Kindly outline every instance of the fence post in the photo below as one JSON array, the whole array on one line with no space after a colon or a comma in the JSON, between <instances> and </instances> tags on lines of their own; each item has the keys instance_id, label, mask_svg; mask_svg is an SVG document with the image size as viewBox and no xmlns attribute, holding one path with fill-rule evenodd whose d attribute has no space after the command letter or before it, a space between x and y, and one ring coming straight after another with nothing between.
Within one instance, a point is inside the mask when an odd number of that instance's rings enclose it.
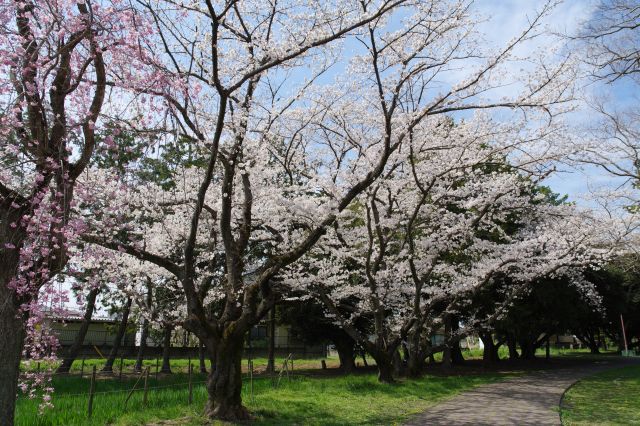
<instances>
[{"instance_id":1,"label":"fence post","mask_svg":"<svg viewBox=\"0 0 640 426\"><path fill-rule=\"evenodd\" d=\"M80 378L84 377L83 376L84 367L85 361L85 357L83 356L81 365L80 374Z\"/></svg>"},{"instance_id":2,"label":"fence post","mask_svg":"<svg viewBox=\"0 0 640 426\"><path fill-rule=\"evenodd\" d=\"M158 380L159 364L159 359L157 356L156 361L156 369L155 376L156 380Z\"/></svg>"},{"instance_id":3,"label":"fence post","mask_svg":"<svg viewBox=\"0 0 640 426\"><path fill-rule=\"evenodd\" d=\"M189 370L188 377L189 382L188 387L188 392L189 390L188 397L188 404L190 405L192 404L193 396L192 378L193 366L192 367L191 362L189 359L189 363L188 370Z\"/></svg>"},{"instance_id":4,"label":"fence post","mask_svg":"<svg viewBox=\"0 0 640 426\"><path fill-rule=\"evenodd\" d=\"M120 363L119 376L119 380L122 380L123 368L123 356L121 356Z\"/></svg>"},{"instance_id":5,"label":"fence post","mask_svg":"<svg viewBox=\"0 0 640 426\"><path fill-rule=\"evenodd\" d=\"M253 377L253 359L249 360L250 368L249 368L250 388L250 396L252 403L254 399L254 394Z\"/></svg>"},{"instance_id":6,"label":"fence post","mask_svg":"<svg viewBox=\"0 0 640 426\"><path fill-rule=\"evenodd\" d=\"M145 375L144 386L143 402L143 406L146 407L147 405L148 384L149 373L149 369L148 367Z\"/></svg>"},{"instance_id":7,"label":"fence post","mask_svg":"<svg viewBox=\"0 0 640 426\"><path fill-rule=\"evenodd\" d=\"M96 373L96 367L94 364L92 371L90 386L89 394L88 409L88 417L90 418L92 417L93 405L93 401L95 389Z\"/></svg>"}]
</instances>

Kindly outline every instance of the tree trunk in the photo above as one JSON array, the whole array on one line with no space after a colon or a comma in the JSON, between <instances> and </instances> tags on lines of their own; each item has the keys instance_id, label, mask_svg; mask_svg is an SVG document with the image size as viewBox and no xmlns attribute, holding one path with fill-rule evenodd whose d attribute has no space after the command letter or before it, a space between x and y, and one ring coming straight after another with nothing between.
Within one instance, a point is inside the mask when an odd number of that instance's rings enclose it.
<instances>
[{"instance_id":1,"label":"tree trunk","mask_svg":"<svg viewBox=\"0 0 640 426\"><path fill-rule=\"evenodd\" d=\"M166 324L163 334L163 355L162 366L160 372L166 374L172 374L170 363L170 353L171 343L172 327L167 325Z\"/></svg>"},{"instance_id":2,"label":"tree trunk","mask_svg":"<svg viewBox=\"0 0 640 426\"><path fill-rule=\"evenodd\" d=\"M200 342L199 345L199 366L200 372L206 374L207 372L205 361L205 350L204 346L202 342Z\"/></svg>"},{"instance_id":3,"label":"tree trunk","mask_svg":"<svg viewBox=\"0 0 640 426\"><path fill-rule=\"evenodd\" d=\"M13 424L16 397L21 356L25 338L24 324L26 320L15 307L13 291L7 288L6 284L10 278L1 276L8 270L0 271L0 279L7 278L0 283L0 380L1 384L0 389L0 423L9 425ZM4 262L0 261L0 265Z\"/></svg>"},{"instance_id":4,"label":"tree trunk","mask_svg":"<svg viewBox=\"0 0 640 426\"><path fill-rule=\"evenodd\" d=\"M82 346L92 318L92 315L95 309L95 304L97 296L101 288L97 287L90 290L86 300L87 304L82 322L80 328L77 333L72 344L69 348L61 364L56 371L56 373L68 373Z\"/></svg>"},{"instance_id":5,"label":"tree trunk","mask_svg":"<svg viewBox=\"0 0 640 426\"><path fill-rule=\"evenodd\" d=\"M226 339L219 340L216 345L211 338L205 342L211 357L215 360L214 367L209 376L207 383L208 398L205 408L205 414L210 418L229 421L243 421L252 419L249 412L242 404L241 393L242 388L241 365L244 338L232 335Z\"/></svg>"},{"instance_id":6,"label":"tree trunk","mask_svg":"<svg viewBox=\"0 0 640 426\"><path fill-rule=\"evenodd\" d=\"M268 328L269 333L268 348L268 361L266 371L269 373L275 373L275 340L276 320L275 316L276 312L275 304L271 309L269 313Z\"/></svg>"},{"instance_id":7,"label":"tree trunk","mask_svg":"<svg viewBox=\"0 0 640 426\"><path fill-rule=\"evenodd\" d=\"M393 367L392 356L389 356L386 352L379 350L371 350L370 348L369 352L376 362L378 373L378 381L382 383L394 383L393 372Z\"/></svg>"},{"instance_id":8,"label":"tree trunk","mask_svg":"<svg viewBox=\"0 0 640 426\"><path fill-rule=\"evenodd\" d=\"M422 373L424 369L425 365L425 353L420 348L419 344L412 342L410 347L408 348L407 375L410 377L415 378L419 377Z\"/></svg>"},{"instance_id":9,"label":"tree trunk","mask_svg":"<svg viewBox=\"0 0 640 426\"><path fill-rule=\"evenodd\" d=\"M450 338L451 332L451 323L452 323L450 314L444 314L444 345L442 361L442 368L447 370L451 369L452 363L452 355Z\"/></svg>"},{"instance_id":10,"label":"tree trunk","mask_svg":"<svg viewBox=\"0 0 640 426\"><path fill-rule=\"evenodd\" d=\"M141 372L144 358L144 355L146 350L149 331L149 322L146 317L143 321L143 325L141 335L140 345L138 349L136 358L136 362L134 366L134 372Z\"/></svg>"},{"instance_id":11,"label":"tree trunk","mask_svg":"<svg viewBox=\"0 0 640 426\"><path fill-rule=\"evenodd\" d=\"M113 345L103 368L101 371L111 373L113 370L113 365L118 354L119 349L121 345L122 340L125 334L128 323L128 318L130 311L132 300L129 296L123 309L122 318L120 324L113 342Z\"/></svg>"},{"instance_id":12,"label":"tree trunk","mask_svg":"<svg viewBox=\"0 0 640 426\"><path fill-rule=\"evenodd\" d=\"M354 341L349 336L346 335L342 336L335 336L333 340L335 346L338 353L339 358L340 362L340 368L343 372L348 373L354 372L356 368L355 365L355 360Z\"/></svg>"},{"instance_id":13,"label":"tree trunk","mask_svg":"<svg viewBox=\"0 0 640 426\"><path fill-rule=\"evenodd\" d=\"M362 358L364 367L368 367L369 366L367 360L366 355L366 351L363 349L362 348L359 352L361 357Z\"/></svg>"},{"instance_id":14,"label":"tree trunk","mask_svg":"<svg viewBox=\"0 0 640 426\"><path fill-rule=\"evenodd\" d=\"M507 337L507 344L509 352L509 358L511 361L515 360L519 358L519 355L517 351L517 347L515 338L510 334L508 334Z\"/></svg>"},{"instance_id":15,"label":"tree trunk","mask_svg":"<svg viewBox=\"0 0 640 426\"><path fill-rule=\"evenodd\" d=\"M19 250L6 248L5 243L11 243L18 247L20 246L19 241L23 241L25 237L19 230L10 228L10 223L19 223L22 212L18 209L7 208L3 207L0 211L0 344L0 422L5 422L9 425L13 425L16 398L18 387L20 361L26 334L24 326L27 319L25 314L21 314L18 310L20 304L13 290L9 288L9 284L14 277L19 265Z\"/></svg>"},{"instance_id":16,"label":"tree trunk","mask_svg":"<svg viewBox=\"0 0 640 426\"><path fill-rule=\"evenodd\" d=\"M392 364L395 376L402 376L405 374L405 370L403 361L400 353L397 349L393 354L392 359Z\"/></svg>"},{"instance_id":17,"label":"tree trunk","mask_svg":"<svg viewBox=\"0 0 640 426\"><path fill-rule=\"evenodd\" d=\"M453 365L460 365L464 364L465 360L460 347L460 341L458 337L452 337L451 350L451 357ZM456 335L459 329L459 321L457 316L452 316L451 323L451 332L452 336Z\"/></svg>"},{"instance_id":18,"label":"tree trunk","mask_svg":"<svg viewBox=\"0 0 640 426\"><path fill-rule=\"evenodd\" d=\"M483 341L484 345L483 354L483 366L489 366L494 364L497 360L497 351L491 333L481 333L481 337Z\"/></svg>"},{"instance_id":19,"label":"tree trunk","mask_svg":"<svg viewBox=\"0 0 640 426\"><path fill-rule=\"evenodd\" d=\"M545 343L545 358L548 362L550 359L550 345L549 336L547 336Z\"/></svg>"},{"instance_id":20,"label":"tree trunk","mask_svg":"<svg viewBox=\"0 0 640 426\"><path fill-rule=\"evenodd\" d=\"M521 354L520 358L528 360L532 360L535 359L535 344L530 341L526 339L521 339L520 342Z\"/></svg>"}]
</instances>

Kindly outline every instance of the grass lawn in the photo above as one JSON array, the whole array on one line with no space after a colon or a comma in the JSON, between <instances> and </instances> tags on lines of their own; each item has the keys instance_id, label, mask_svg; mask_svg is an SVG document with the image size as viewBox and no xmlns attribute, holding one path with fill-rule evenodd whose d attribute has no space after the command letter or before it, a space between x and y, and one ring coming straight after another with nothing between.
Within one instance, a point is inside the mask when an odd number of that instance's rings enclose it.
<instances>
[{"instance_id":1,"label":"grass lawn","mask_svg":"<svg viewBox=\"0 0 640 426\"><path fill-rule=\"evenodd\" d=\"M255 424L270 425L303 424L320 425L383 424L400 423L408 417L443 399L478 385L499 380L504 376L497 374L455 376L444 377L430 376L414 380L404 380L392 385L379 384L373 373L346 376L315 378L296 376L289 381L284 377L278 388L274 388L269 378L254 379L252 398L247 379L244 383L243 396L245 403L256 416ZM194 386L194 404L187 405L187 375L179 373L156 381L152 376L149 381L149 387L161 387L149 391L148 406L144 407L142 401L142 392L136 391L125 408L126 390L133 386L133 379L98 379L92 420L87 419L87 392L89 385L88 379L76 377L59 377L54 379L56 390L53 401L55 407L38 415L38 401L25 398L18 398L16 425L137 425L172 419L178 420L174 424L204 424L202 414L206 396L204 385L200 383ZM203 375L197 375L193 380L200 382L205 379Z\"/></svg>"},{"instance_id":2,"label":"grass lawn","mask_svg":"<svg viewBox=\"0 0 640 426\"><path fill-rule=\"evenodd\" d=\"M563 402L562 417L563 425L607 425L630 424L640 425L640 366L635 365L608 371L591 376L575 384L566 394Z\"/></svg>"}]
</instances>

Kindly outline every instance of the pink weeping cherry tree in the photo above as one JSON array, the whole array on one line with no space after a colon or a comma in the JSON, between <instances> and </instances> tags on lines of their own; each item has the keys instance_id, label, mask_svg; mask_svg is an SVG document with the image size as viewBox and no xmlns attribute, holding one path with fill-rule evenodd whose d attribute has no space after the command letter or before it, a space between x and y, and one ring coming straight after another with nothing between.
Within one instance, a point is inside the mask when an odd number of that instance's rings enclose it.
<instances>
[{"instance_id":1,"label":"pink weeping cherry tree","mask_svg":"<svg viewBox=\"0 0 640 426\"><path fill-rule=\"evenodd\" d=\"M130 75L129 85L157 83L156 77L135 66L135 58L139 56L137 41L140 35L152 28L135 19L130 3L125 1L17 0L1 0L0 5L0 357L0 375L3 384L0 388L0 414L3 424L12 424L19 379L20 358L39 359L54 356L56 341L43 322L44 306L58 305L64 296L51 281L64 269L85 226L77 212L83 200L91 198L92 189L81 183L97 149L115 149L114 137L104 133L103 117L105 113L112 119L123 110L124 92L112 83L111 74ZM32 384L47 386L43 375L35 375L22 384L25 392ZM128 98L131 106L137 98L133 95ZM51 400L45 391L45 405Z\"/></svg>"}]
</instances>

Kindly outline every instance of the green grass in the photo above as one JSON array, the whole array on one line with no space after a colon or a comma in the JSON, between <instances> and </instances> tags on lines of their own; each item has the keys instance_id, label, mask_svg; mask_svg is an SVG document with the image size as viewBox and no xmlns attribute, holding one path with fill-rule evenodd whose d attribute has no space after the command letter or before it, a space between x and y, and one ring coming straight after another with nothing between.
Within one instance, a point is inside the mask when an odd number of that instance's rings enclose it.
<instances>
[{"instance_id":1,"label":"green grass","mask_svg":"<svg viewBox=\"0 0 640 426\"><path fill-rule=\"evenodd\" d=\"M563 425L607 425L630 424L640 425L640 366L630 366L622 368L603 372L580 381L567 391L563 403L562 415Z\"/></svg>"},{"instance_id":2,"label":"green grass","mask_svg":"<svg viewBox=\"0 0 640 426\"><path fill-rule=\"evenodd\" d=\"M285 377L278 388L274 388L269 378L254 379L253 398L249 392L248 380L244 381L243 398L245 403L256 417L256 424L267 425L305 424L314 425L389 424L398 423L442 399L479 385L500 380L500 375L434 377L430 376L414 380L404 380L392 385L379 384L374 374L318 378L297 376L288 381ZM202 412L206 398L206 392L203 384L194 385L194 405L187 405L187 375L175 374L156 382L152 376L149 381L149 387L164 386L149 391L148 406L144 407L142 401L142 392L135 392L125 409L126 389L133 387L133 379L120 381L112 379L98 379L92 420L87 419L87 393L89 386L89 379L76 377L59 377L54 379L56 390L53 401L55 408L46 410L42 415L38 414L38 401L20 397L17 404L17 425L136 425L171 419L180 419L176 424L203 424ZM205 378L198 374L194 380L201 381Z\"/></svg>"}]
</instances>

